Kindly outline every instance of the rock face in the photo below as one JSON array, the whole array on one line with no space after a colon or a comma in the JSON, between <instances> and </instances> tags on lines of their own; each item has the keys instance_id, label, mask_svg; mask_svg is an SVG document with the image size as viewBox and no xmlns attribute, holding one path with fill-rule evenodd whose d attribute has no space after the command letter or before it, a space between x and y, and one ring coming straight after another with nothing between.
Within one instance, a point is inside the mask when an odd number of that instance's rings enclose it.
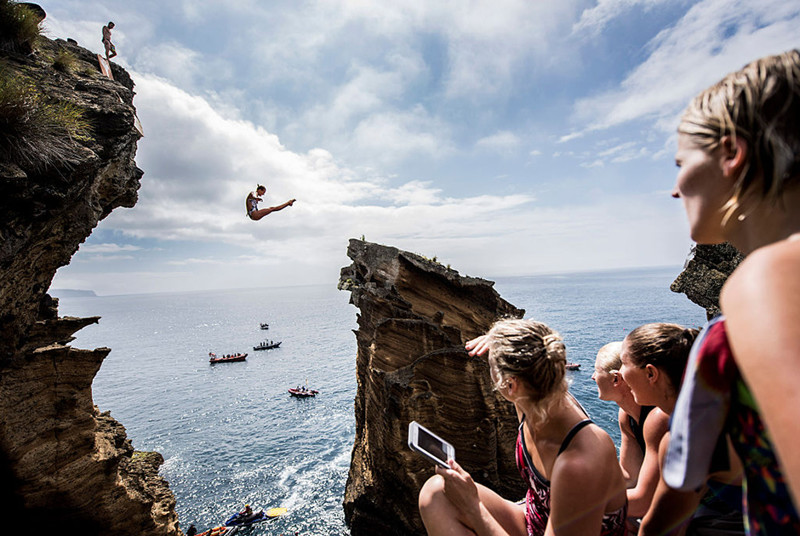
<instances>
[{"instance_id":1,"label":"rock face","mask_svg":"<svg viewBox=\"0 0 800 536\"><path fill-rule=\"evenodd\" d=\"M113 64L114 82L101 75L94 54L71 43L42 39L33 55L6 54L1 59L0 76L29 79L45 102L67 103L80 111L91 127L90 136L62 140L71 157L63 162L14 161L7 156L0 161L0 328L0 509L6 523L35 521L35 532L149 535L179 534L172 493L157 471L163 460L158 454L135 453L122 425L93 406L91 383L110 349L82 350L69 347L73 333L98 318L59 318L56 301L46 293L58 267L65 266L99 221L117 207L133 207L143 172L135 164L136 145L141 133L136 129L133 83L125 71ZM53 66L58 51L67 51L76 59L70 69L59 70Z\"/></svg>"},{"instance_id":2,"label":"rock face","mask_svg":"<svg viewBox=\"0 0 800 536\"><path fill-rule=\"evenodd\" d=\"M721 289L728 277L743 259L742 254L728 243L717 245L699 245L693 246L683 270L671 285L670 288L673 292L686 294L692 302L706 309L708 320L720 313L719 304L719 296Z\"/></svg>"},{"instance_id":3,"label":"rock face","mask_svg":"<svg viewBox=\"0 0 800 536\"><path fill-rule=\"evenodd\" d=\"M355 402L356 432L344 502L345 516L353 536L382 534L387 535L425 534L416 504L421 485L433 474L432 464L407 447L408 424L415 420L454 444L457 460L473 477L511 499L523 498L526 488L515 467L513 450L518 422L512 406L493 390L486 359L468 357L463 343L487 331L493 322L502 317L521 317L525 313L501 299L489 281L465 276L416 254L358 240L351 240L347 251L354 264L341 270L339 288L351 291L351 303L359 308L357 336L357 393Z\"/></svg>"}]
</instances>

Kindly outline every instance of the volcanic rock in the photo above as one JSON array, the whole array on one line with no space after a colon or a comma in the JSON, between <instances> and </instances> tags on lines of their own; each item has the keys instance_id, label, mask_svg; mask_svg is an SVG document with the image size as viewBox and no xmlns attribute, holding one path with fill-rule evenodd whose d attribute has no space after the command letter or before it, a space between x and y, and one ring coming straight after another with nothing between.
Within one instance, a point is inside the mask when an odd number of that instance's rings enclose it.
<instances>
[{"instance_id":1,"label":"volcanic rock","mask_svg":"<svg viewBox=\"0 0 800 536\"><path fill-rule=\"evenodd\" d=\"M717 245L693 245L683 270L673 282L670 287L673 292L683 293L694 303L705 308L708 320L720 314L719 303L719 297L722 287L729 276L743 259L743 255L730 244L726 243Z\"/></svg>"},{"instance_id":2,"label":"volcanic rock","mask_svg":"<svg viewBox=\"0 0 800 536\"><path fill-rule=\"evenodd\" d=\"M65 103L79 111L91 127L89 135L57 139L65 160L37 161L35 154L19 161L10 160L15 138L3 137L0 164L0 316L0 510L10 532L24 524L26 533L65 533L131 535L179 535L172 493L157 471L163 460L158 454L135 453L122 425L93 406L91 384L109 349L81 350L69 346L73 333L99 318L59 318L56 301L46 293L58 268L65 265L97 224L117 207L134 207L143 173L134 162L139 131L133 103L133 82L125 71L112 63L113 81L101 74L94 53L73 44L41 38L33 54L6 53L0 60L0 76L29 81L43 103ZM54 59L62 50L75 58L69 68L56 69ZM4 120L15 110L5 109Z\"/></svg>"},{"instance_id":3,"label":"volcanic rock","mask_svg":"<svg viewBox=\"0 0 800 536\"><path fill-rule=\"evenodd\" d=\"M526 487L516 470L513 451L518 423L513 407L494 390L485 357L470 357L463 348L466 341L486 332L494 321L504 317L521 318L525 313L501 298L489 280L460 276L458 272L419 255L360 240L351 240L347 252L354 264L341 270L339 288L351 291L351 301L359 310L357 331L357 393L355 402L356 432L344 501L345 517L353 536L381 534L388 535L425 534L417 506L418 490L433 473L432 463L407 447L407 432L410 421L416 421L454 444L456 460L479 482L516 501L524 496Z\"/></svg>"}]
</instances>

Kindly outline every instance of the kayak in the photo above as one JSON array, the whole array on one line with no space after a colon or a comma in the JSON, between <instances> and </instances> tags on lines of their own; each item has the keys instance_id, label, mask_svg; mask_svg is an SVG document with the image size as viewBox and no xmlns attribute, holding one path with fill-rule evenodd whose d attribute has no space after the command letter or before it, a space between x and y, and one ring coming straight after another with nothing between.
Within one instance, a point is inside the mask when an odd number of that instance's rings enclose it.
<instances>
[{"instance_id":1,"label":"kayak","mask_svg":"<svg viewBox=\"0 0 800 536\"><path fill-rule=\"evenodd\" d=\"M244 517L239 513L235 513L225 521L224 525L229 527L232 526L248 526L260 522L275 518L287 512L287 508L273 508L266 511L260 511Z\"/></svg>"}]
</instances>

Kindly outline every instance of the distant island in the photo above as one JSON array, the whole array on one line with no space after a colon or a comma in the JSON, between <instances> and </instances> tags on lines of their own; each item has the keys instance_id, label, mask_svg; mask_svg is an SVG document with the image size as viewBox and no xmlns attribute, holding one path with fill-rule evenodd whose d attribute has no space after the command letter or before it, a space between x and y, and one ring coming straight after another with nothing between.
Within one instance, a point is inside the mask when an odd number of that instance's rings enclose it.
<instances>
[{"instance_id":1,"label":"distant island","mask_svg":"<svg viewBox=\"0 0 800 536\"><path fill-rule=\"evenodd\" d=\"M66 289L52 289L48 291L52 296L57 297L97 297L96 293L92 290Z\"/></svg>"}]
</instances>

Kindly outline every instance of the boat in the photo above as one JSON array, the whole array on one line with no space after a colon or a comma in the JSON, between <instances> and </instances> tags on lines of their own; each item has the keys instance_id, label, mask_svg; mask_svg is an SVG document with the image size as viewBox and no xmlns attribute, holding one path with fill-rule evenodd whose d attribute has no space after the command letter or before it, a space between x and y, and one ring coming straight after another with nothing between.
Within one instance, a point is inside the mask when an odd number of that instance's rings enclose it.
<instances>
[{"instance_id":1,"label":"boat","mask_svg":"<svg viewBox=\"0 0 800 536\"><path fill-rule=\"evenodd\" d=\"M238 531L238 527L234 527L218 526L198 534L197 536L231 536Z\"/></svg>"},{"instance_id":2,"label":"boat","mask_svg":"<svg viewBox=\"0 0 800 536\"><path fill-rule=\"evenodd\" d=\"M567 363L566 365L566 369L569 370L577 370L580 368L580 364L578 363Z\"/></svg>"},{"instance_id":3,"label":"boat","mask_svg":"<svg viewBox=\"0 0 800 536\"><path fill-rule=\"evenodd\" d=\"M269 324L267 323L260 323L260 329L265 330L269 329Z\"/></svg>"},{"instance_id":4,"label":"boat","mask_svg":"<svg viewBox=\"0 0 800 536\"><path fill-rule=\"evenodd\" d=\"M284 514L288 510L285 508L272 508L266 511L262 510L255 512L247 516L243 516L241 512L235 513L226 520L224 524L227 527L234 527L247 526L272 519Z\"/></svg>"},{"instance_id":5,"label":"boat","mask_svg":"<svg viewBox=\"0 0 800 536\"><path fill-rule=\"evenodd\" d=\"M215 354L209 351L209 360L210 364L229 362L234 362L245 361L247 353L242 354L242 353L235 354L219 357Z\"/></svg>"},{"instance_id":6,"label":"boat","mask_svg":"<svg viewBox=\"0 0 800 536\"><path fill-rule=\"evenodd\" d=\"M304 387L298 388L288 388L289 395L301 398L313 397L320 392L316 390L311 390Z\"/></svg>"},{"instance_id":7,"label":"boat","mask_svg":"<svg viewBox=\"0 0 800 536\"><path fill-rule=\"evenodd\" d=\"M280 346L281 342L282 341L274 342L271 339L269 342L265 341L256 346L252 347L254 351L265 350L277 348Z\"/></svg>"}]
</instances>

